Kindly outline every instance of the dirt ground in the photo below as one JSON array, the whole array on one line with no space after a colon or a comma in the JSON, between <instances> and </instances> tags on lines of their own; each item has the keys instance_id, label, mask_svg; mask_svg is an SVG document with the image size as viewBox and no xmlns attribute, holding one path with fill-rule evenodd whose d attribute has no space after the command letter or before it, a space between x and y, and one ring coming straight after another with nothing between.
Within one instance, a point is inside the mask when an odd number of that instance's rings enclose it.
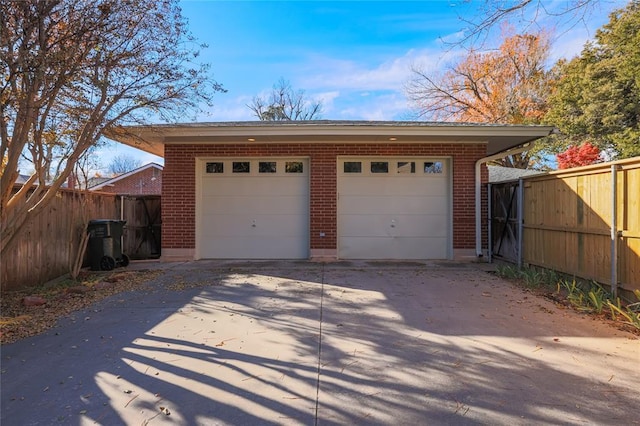
<instances>
[{"instance_id":1,"label":"dirt ground","mask_svg":"<svg viewBox=\"0 0 640 426\"><path fill-rule=\"evenodd\" d=\"M73 313L107 297L124 292L143 289L146 283L156 278L162 273L156 263L154 269L146 269L142 266L136 269L107 272L82 271L77 280L66 279L56 280L42 287L3 293L0 299L0 344L11 343L26 337L37 335L55 326L57 321ZM619 317L614 321L606 311L600 314L576 310L563 294L547 289L528 289L516 280L510 280L513 284L530 293L532 297L548 299L558 306L578 312L595 320L627 332L640 336L640 329L626 323ZM29 305L28 299L40 299L40 303Z\"/></svg>"},{"instance_id":2,"label":"dirt ground","mask_svg":"<svg viewBox=\"0 0 640 426\"><path fill-rule=\"evenodd\" d=\"M57 321L112 295L129 291L141 289L146 283L162 273L157 270L138 270L136 271L93 272L83 271L76 281L69 279L56 280L45 286L3 293L0 299L0 344L12 343L21 339L37 335L55 326Z\"/></svg>"}]
</instances>

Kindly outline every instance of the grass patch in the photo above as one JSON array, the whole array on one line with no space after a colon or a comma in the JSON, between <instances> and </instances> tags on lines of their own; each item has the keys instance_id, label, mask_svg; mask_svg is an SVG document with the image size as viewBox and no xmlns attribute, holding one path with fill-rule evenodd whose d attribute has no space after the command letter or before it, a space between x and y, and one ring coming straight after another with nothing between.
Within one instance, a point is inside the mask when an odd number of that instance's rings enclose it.
<instances>
[{"instance_id":1,"label":"grass patch","mask_svg":"<svg viewBox=\"0 0 640 426\"><path fill-rule=\"evenodd\" d=\"M618 297L615 301L610 292L597 282L580 280L563 276L552 270L534 267L528 267L518 268L513 265L497 265L496 274L503 278L515 281L521 286L531 290L541 291L547 295L552 295L555 301L563 300L575 309L581 312L597 315L604 316L614 321L630 326L635 333L640 332L640 290L635 290L634 295L637 300L630 303L623 304Z\"/></svg>"},{"instance_id":2,"label":"grass patch","mask_svg":"<svg viewBox=\"0 0 640 426\"><path fill-rule=\"evenodd\" d=\"M546 269L530 267L519 268L513 265L498 265L496 271L497 275L503 278L522 281L521 282L524 286L531 289L538 289L546 287L554 287L559 278L558 274L554 271Z\"/></svg>"},{"instance_id":3,"label":"grass patch","mask_svg":"<svg viewBox=\"0 0 640 426\"><path fill-rule=\"evenodd\" d=\"M634 303L622 306L619 298L616 299L615 303L609 300L607 304L610 310L611 315L614 320L620 318L623 322L632 326L640 330L640 290L635 290L634 293L638 301Z\"/></svg>"}]
</instances>

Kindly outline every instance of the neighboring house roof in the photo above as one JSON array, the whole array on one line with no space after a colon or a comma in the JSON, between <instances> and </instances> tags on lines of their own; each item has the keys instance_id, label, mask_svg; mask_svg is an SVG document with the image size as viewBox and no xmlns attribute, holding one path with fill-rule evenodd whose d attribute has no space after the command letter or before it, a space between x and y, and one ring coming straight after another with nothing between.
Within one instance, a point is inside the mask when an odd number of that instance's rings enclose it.
<instances>
[{"instance_id":1,"label":"neighboring house roof","mask_svg":"<svg viewBox=\"0 0 640 426\"><path fill-rule=\"evenodd\" d=\"M91 189L94 187L107 181L112 179L114 178L104 177L93 177L88 179L87 184L87 188Z\"/></svg>"},{"instance_id":2,"label":"neighboring house roof","mask_svg":"<svg viewBox=\"0 0 640 426\"><path fill-rule=\"evenodd\" d=\"M534 170L511 168L506 167L491 165L488 166L489 178L489 182L492 183L517 180L523 177L545 174L547 172L543 172Z\"/></svg>"},{"instance_id":3,"label":"neighboring house roof","mask_svg":"<svg viewBox=\"0 0 640 426\"><path fill-rule=\"evenodd\" d=\"M204 144L227 143L332 143L350 141L382 142L389 143L434 143L443 142L452 143L487 142L487 155L493 155L549 135L554 131L555 127L532 125L512 125L471 123L399 121L353 121L314 120L310 121L263 121L187 123L116 127L105 133L109 138L159 156L164 156L164 144L200 143Z\"/></svg>"},{"instance_id":4,"label":"neighboring house roof","mask_svg":"<svg viewBox=\"0 0 640 426\"><path fill-rule=\"evenodd\" d=\"M31 176L27 175L19 174L14 184L18 185L22 185L25 184L30 177Z\"/></svg>"},{"instance_id":5,"label":"neighboring house roof","mask_svg":"<svg viewBox=\"0 0 640 426\"><path fill-rule=\"evenodd\" d=\"M27 175L19 174L15 182L14 181L14 186L21 186L25 184L29 179L32 175ZM68 188L68 182L63 182L60 187L61 188ZM53 182L49 181L45 183L45 186L49 186ZM33 184L35 186L39 185L39 183L37 179L36 180Z\"/></svg>"},{"instance_id":6,"label":"neighboring house roof","mask_svg":"<svg viewBox=\"0 0 640 426\"><path fill-rule=\"evenodd\" d=\"M136 174L150 168L155 168L161 171L163 170L163 166L155 163L149 163L136 169L135 169L128 172L112 178L108 178L108 179L94 186L89 187L92 190L98 190L106 186L111 185L123 179Z\"/></svg>"}]
</instances>

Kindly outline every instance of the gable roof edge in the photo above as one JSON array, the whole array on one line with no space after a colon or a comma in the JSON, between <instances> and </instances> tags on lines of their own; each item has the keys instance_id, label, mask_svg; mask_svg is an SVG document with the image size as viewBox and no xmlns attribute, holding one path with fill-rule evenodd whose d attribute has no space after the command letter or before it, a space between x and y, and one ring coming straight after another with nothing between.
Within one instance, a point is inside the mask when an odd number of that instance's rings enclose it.
<instances>
[{"instance_id":1,"label":"gable roof edge","mask_svg":"<svg viewBox=\"0 0 640 426\"><path fill-rule=\"evenodd\" d=\"M102 189L103 187L111 185L116 182L123 179L145 170L149 168L156 168L161 171L163 170L163 166L153 162L146 164L135 169L118 176L114 177L103 182L99 184L89 188L92 191Z\"/></svg>"}]
</instances>

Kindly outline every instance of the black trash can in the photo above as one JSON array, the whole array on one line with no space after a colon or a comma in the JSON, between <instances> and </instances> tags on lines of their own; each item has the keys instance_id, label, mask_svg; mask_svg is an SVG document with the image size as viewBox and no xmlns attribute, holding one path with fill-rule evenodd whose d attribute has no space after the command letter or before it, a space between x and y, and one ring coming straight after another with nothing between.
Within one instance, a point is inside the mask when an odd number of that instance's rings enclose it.
<instances>
[{"instance_id":1,"label":"black trash can","mask_svg":"<svg viewBox=\"0 0 640 426\"><path fill-rule=\"evenodd\" d=\"M122 253L121 239L126 221L106 219L90 220L88 227L89 239L89 257L92 270L102 270L107 271L112 270L117 266L121 266L126 267L129 263L129 259L126 255Z\"/></svg>"}]
</instances>

